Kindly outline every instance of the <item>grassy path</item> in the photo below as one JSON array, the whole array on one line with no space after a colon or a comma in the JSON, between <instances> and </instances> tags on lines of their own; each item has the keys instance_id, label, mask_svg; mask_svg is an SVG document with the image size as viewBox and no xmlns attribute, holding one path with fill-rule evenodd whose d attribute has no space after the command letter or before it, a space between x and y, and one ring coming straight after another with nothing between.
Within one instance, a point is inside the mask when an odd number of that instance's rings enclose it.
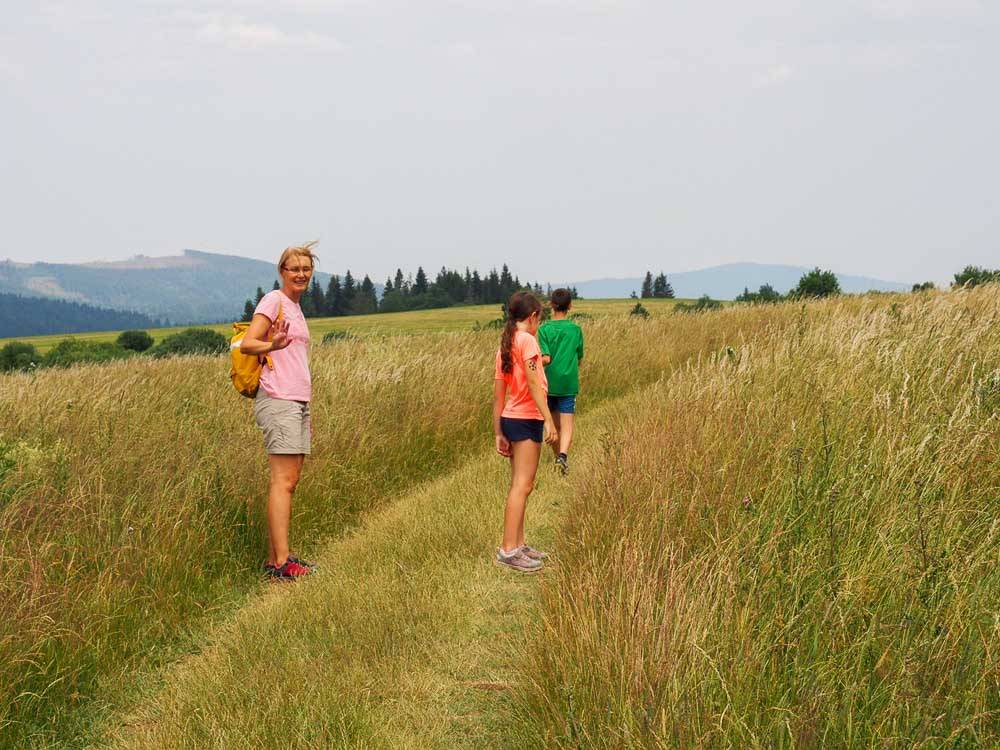
<instances>
[{"instance_id":1,"label":"grassy path","mask_svg":"<svg viewBox=\"0 0 1000 750\"><path fill-rule=\"evenodd\" d=\"M534 616L536 578L501 570L492 563L509 469L501 458L482 452L454 472L407 495L391 507L374 514L352 535L329 546L319 560L322 570L313 579L293 586L272 586L220 629L207 650L176 665L157 696L108 728L109 746L125 748L337 747L406 748L468 748L493 746L503 729L505 694L511 689L508 641L521 635L525 621ZM529 506L528 529L537 546L559 548L553 536L571 481L558 476L545 459ZM574 470L584 472L601 411L614 408L613 401L585 417Z\"/></svg>"}]
</instances>

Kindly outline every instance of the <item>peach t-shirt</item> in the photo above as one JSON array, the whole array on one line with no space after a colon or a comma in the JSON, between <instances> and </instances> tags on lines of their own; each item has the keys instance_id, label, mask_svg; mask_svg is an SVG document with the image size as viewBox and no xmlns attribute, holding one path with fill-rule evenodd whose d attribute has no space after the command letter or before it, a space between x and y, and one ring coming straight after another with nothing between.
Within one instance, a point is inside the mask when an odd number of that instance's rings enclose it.
<instances>
[{"instance_id":1,"label":"peach t-shirt","mask_svg":"<svg viewBox=\"0 0 1000 750\"><path fill-rule=\"evenodd\" d=\"M510 418L542 420L543 416L536 405L531 395L526 376L526 362L536 359L536 370L543 389L547 394L548 386L545 372L540 360L541 354L536 337L527 332L519 330L515 332L511 350L513 367L511 373L503 373L502 368L501 352L498 348L495 360L495 379L504 381L507 386L507 400L501 416Z\"/></svg>"}]
</instances>

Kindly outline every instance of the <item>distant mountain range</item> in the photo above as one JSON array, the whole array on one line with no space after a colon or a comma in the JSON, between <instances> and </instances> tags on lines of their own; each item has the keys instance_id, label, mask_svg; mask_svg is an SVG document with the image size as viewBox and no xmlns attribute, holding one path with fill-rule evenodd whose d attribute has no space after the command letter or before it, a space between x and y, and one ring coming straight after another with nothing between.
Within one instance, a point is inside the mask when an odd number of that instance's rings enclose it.
<instances>
[{"instance_id":1,"label":"distant mountain range","mask_svg":"<svg viewBox=\"0 0 1000 750\"><path fill-rule=\"evenodd\" d=\"M57 298L112 309L137 311L175 325L216 322L240 319L246 298L253 296L257 286L269 291L278 276L275 264L243 257L188 250L179 256L155 257L137 256L127 261L78 264L65 264L0 262L0 291L28 296ZM325 288L330 274L317 273L316 278Z\"/></svg>"},{"instance_id":2,"label":"distant mountain range","mask_svg":"<svg viewBox=\"0 0 1000 750\"><path fill-rule=\"evenodd\" d=\"M754 292L763 284L770 284L777 292L784 293L796 286L801 276L812 269L805 267L748 263L733 263L687 272L667 273L667 278L678 298L696 298L706 294L715 299L731 300L743 292L745 287ZM639 295L643 281L642 276L633 278L588 280L575 283L579 295L584 298L618 298L627 297L634 291ZM841 289L847 293L856 293L874 290L881 291L909 291L912 285L904 283L853 275L837 274ZM650 269L655 277L660 269Z\"/></svg>"},{"instance_id":3,"label":"distant mountain range","mask_svg":"<svg viewBox=\"0 0 1000 750\"><path fill-rule=\"evenodd\" d=\"M126 261L77 264L23 263L0 261L0 293L65 300L114 310L135 311L174 325L219 322L238 319L242 314L245 300L259 287L269 291L278 274L273 263L235 256L186 249L182 255L163 257L138 256ZM766 283L783 293L794 287L807 267L739 263L667 275L677 297L693 298L706 294L716 299L733 299L746 287L753 290ZM641 289L642 277L569 282L585 298L624 298ZM883 291L908 291L910 286L902 283L850 275L837 275L844 292ZM329 281L329 273L317 273L317 280L325 289ZM358 269L358 280L364 277L364 269ZM382 284L376 284L377 293L381 294ZM511 269L522 276L524 269Z\"/></svg>"}]
</instances>

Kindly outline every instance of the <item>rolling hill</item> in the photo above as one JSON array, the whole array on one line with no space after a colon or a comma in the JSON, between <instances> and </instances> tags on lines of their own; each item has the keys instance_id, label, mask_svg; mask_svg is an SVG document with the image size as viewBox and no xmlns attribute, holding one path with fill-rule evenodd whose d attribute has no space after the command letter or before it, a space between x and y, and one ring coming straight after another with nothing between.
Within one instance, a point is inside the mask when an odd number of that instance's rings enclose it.
<instances>
[{"instance_id":1,"label":"rolling hill","mask_svg":"<svg viewBox=\"0 0 1000 750\"><path fill-rule=\"evenodd\" d=\"M273 263L237 256L185 249L182 255L161 257L138 256L126 261L71 264L0 262L0 293L51 298L118 310L136 311L173 325L215 323L237 319L242 315L244 302L258 286L268 290L277 276ZM780 292L787 292L808 269L804 267L747 263L737 263L680 273L667 273L677 298L696 298L704 294L723 300L733 299L747 287L754 290L767 282ZM570 281L582 297L596 299L625 298L641 287L642 277ZM885 291L907 291L911 286L903 283L843 274L837 276L844 292ZM317 272L316 279L325 288L329 281L329 273ZM367 270L353 268L359 281ZM382 284L376 284L376 294L381 294Z\"/></svg>"},{"instance_id":2,"label":"rolling hill","mask_svg":"<svg viewBox=\"0 0 1000 750\"><path fill-rule=\"evenodd\" d=\"M672 273L667 272L667 277L678 298L696 298L706 294L715 299L732 300L747 288L755 292L762 284L769 284L780 293L785 293L795 286L802 275L812 269L796 266L750 263L733 263L686 272ZM609 278L578 282L574 285L583 298L617 298L628 297L632 291L639 292L643 281L641 277L619 279ZM872 290L883 291L909 291L912 285L899 282L845 274L837 274L841 289L847 293L858 293ZM661 269L651 269L654 275Z\"/></svg>"},{"instance_id":3,"label":"rolling hill","mask_svg":"<svg viewBox=\"0 0 1000 750\"><path fill-rule=\"evenodd\" d=\"M0 291L28 296L49 297L120 310L134 310L176 325L213 322L240 318L245 301L258 286L269 289L278 275L272 263L236 256L185 250L182 256L156 257L137 256L127 261L78 264L22 264L9 261L0 262ZM330 274L317 273L316 279L325 286Z\"/></svg>"}]
</instances>

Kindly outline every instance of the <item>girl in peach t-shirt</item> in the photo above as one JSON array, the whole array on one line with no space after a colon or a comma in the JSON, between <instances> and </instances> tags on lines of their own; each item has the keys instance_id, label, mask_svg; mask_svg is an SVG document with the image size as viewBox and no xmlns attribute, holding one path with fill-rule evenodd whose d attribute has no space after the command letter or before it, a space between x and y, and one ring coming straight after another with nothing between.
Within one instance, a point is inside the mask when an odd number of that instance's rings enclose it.
<instances>
[{"instance_id":1,"label":"girl in peach t-shirt","mask_svg":"<svg viewBox=\"0 0 1000 750\"><path fill-rule=\"evenodd\" d=\"M510 458L512 474L506 501L502 546L496 552L497 563L525 573L535 572L542 567L546 554L525 544L524 521L527 499L532 491L539 461L542 441L552 445L559 439L547 403L547 382L536 335L540 323L542 308L538 300L528 291L513 294L508 304L508 317L496 358L495 368L493 417L496 448L500 455Z\"/></svg>"}]
</instances>

